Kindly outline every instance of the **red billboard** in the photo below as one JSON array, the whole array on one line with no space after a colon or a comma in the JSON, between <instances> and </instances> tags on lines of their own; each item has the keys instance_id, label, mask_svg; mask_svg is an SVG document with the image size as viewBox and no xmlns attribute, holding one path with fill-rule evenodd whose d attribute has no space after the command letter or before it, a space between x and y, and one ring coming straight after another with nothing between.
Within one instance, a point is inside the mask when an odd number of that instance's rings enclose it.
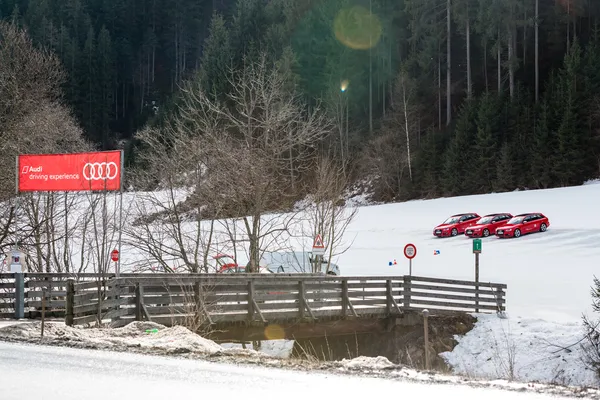
<instances>
[{"instance_id":1,"label":"red billboard","mask_svg":"<svg viewBox=\"0 0 600 400\"><path fill-rule=\"evenodd\" d=\"M49 192L85 191L117 191L121 189L122 171L122 151L107 151L103 152L64 154L22 155L17 156L17 174L18 192L44 191Z\"/></svg>"}]
</instances>

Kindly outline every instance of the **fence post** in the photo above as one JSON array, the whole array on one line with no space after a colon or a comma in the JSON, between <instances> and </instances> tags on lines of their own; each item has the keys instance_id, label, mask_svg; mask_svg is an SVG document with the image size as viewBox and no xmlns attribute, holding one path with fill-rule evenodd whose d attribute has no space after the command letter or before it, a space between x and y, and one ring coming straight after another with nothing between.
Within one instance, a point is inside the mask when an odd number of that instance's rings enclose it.
<instances>
[{"instance_id":1,"label":"fence post","mask_svg":"<svg viewBox=\"0 0 600 400\"><path fill-rule=\"evenodd\" d=\"M388 316L391 315L392 311L392 301L393 297L392 286L392 281L388 279L387 281L386 279L386 313Z\"/></svg>"},{"instance_id":2,"label":"fence post","mask_svg":"<svg viewBox=\"0 0 600 400\"><path fill-rule=\"evenodd\" d=\"M342 316L345 318L347 316L348 306L348 280L344 278L342 280L342 297L341 301L342 307Z\"/></svg>"},{"instance_id":3,"label":"fence post","mask_svg":"<svg viewBox=\"0 0 600 400\"><path fill-rule=\"evenodd\" d=\"M136 283L135 290L135 309L136 321L142 321L143 319L143 287L140 283Z\"/></svg>"},{"instance_id":4,"label":"fence post","mask_svg":"<svg viewBox=\"0 0 600 400\"><path fill-rule=\"evenodd\" d=\"M24 286L24 273L14 273L15 285L15 298L14 305L15 315L15 319L24 319L24 303L25 299Z\"/></svg>"},{"instance_id":5,"label":"fence post","mask_svg":"<svg viewBox=\"0 0 600 400\"><path fill-rule=\"evenodd\" d=\"M305 284L304 280L300 280L299 283L299 295L298 293L299 298L298 302L299 308L299 318L304 320L305 316L306 305L305 288Z\"/></svg>"},{"instance_id":6,"label":"fence post","mask_svg":"<svg viewBox=\"0 0 600 400\"><path fill-rule=\"evenodd\" d=\"M254 284L253 280L249 280L248 285L248 296L247 300L248 304L248 320L252 322L254 315Z\"/></svg>"},{"instance_id":7,"label":"fence post","mask_svg":"<svg viewBox=\"0 0 600 400\"><path fill-rule=\"evenodd\" d=\"M47 289L46 287L42 287L42 299L41 304L42 308L41 313L41 335L42 339L44 337L45 319L46 303Z\"/></svg>"},{"instance_id":8,"label":"fence post","mask_svg":"<svg viewBox=\"0 0 600 400\"><path fill-rule=\"evenodd\" d=\"M424 342L425 364L425 368L426 370L430 370L429 348L429 343L428 332L429 334L428 325L428 321L429 311L426 309L422 311L424 323Z\"/></svg>"},{"instance_id":9,"label":"fence post","mask_svg":"<svg viewBox=\"0 0 600 400\"><path fill-rule=\"evenodd\" d=\"M66 288L66 309L65 324L68 326L73 326L74 314L74 297L75 293L74 284L74 280L68 278Z\"/></svg>"},{"instance_id":10,"label":"fence post","mask_svg":"<svg viewBox=\"0 0 600 400\"><path fill-rule=\"evenodd\" d=\"M411 276L406 276L406 274L403 278L403 306L407 311L410 307L411 299L411 283L412 279Z\"/></svg>"},{"instance_id":11,"label":"fence post","mask_svg":"<svg viewBox=\"0 0 600 400\"><path fill-rule=\"evenodd\" d=\"M495 294L497 304L498 312L502 312L504 311L504 307L502 301L504 297L504 294L501 287L497 286L496 289L496 296Z\"/></svg>"}]
</instances>

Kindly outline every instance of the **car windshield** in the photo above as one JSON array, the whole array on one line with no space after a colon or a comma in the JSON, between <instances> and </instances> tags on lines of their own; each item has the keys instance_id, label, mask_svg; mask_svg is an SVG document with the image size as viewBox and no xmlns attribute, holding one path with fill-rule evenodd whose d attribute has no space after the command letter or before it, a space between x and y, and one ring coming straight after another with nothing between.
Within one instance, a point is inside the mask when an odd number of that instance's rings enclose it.
<instances>
[{"instance_id":1,"label":"car windshield","mask_svg":"<svg viewBox=\"0 0 600 400\"><path fill-rule=\"evenodd\" d=\"M524 217L515 217L510 220L509 220L507 224L512 225L514 225L519 224L523 222Z\"/></svg>"},{"instance_id":2,"label":"car windshield","mask_svg":"<svg viewBox=\"0 0 600 400\"><path fill-rule=\"evenodd\" d=\"M480 219L477 223L479 225L485 224L489 224L492 221L493 217L491 216L489 217L484 217Z\"/></svg>"},{"instance_id":3,"label":"car windshield","mask_svg":"<svg viewBox=\"0 0 600 400\"><path fill-rule=\"evenodd\" d=\"M459 216L449 217L445 222L444 220L443 224L454 224L458 222L459 222L460 218Z\"/></svg>"}]
</instances>

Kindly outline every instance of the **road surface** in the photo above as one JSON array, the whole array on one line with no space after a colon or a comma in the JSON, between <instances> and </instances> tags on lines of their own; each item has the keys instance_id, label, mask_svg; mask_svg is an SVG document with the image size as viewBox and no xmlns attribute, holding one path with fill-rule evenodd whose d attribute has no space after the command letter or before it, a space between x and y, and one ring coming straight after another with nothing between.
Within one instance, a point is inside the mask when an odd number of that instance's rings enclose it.
<instances>
[{"instance_id":1,"label":"road surface","mask_svg":"<svg viewBox=\"0 0 600 400\"><path fill-rule=\"evenodd\" d=\"M110 399L161 400L190 399L194 398L259 400L277 399L301 399L305 400L344 399L420 398L473 400L518 399L532 400L558 398L542 395L473 388L462 386L421 384L373 378L364 378L262 368L253 366L240 366L144 355L18 344L0 343L0 399L5 400L35 399L40 400L105 400Z\"/></svg>"}]
</instances>

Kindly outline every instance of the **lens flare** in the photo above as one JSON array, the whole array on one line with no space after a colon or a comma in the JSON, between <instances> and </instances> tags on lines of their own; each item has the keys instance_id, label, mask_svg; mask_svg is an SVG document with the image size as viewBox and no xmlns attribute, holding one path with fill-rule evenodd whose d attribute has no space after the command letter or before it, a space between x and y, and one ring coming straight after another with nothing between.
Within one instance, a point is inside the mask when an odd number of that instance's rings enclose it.
<instances>
[{"instance_id":1,"label":"lens flare","mask_svg":"<svg viewBox=\"0 0 600 400\"><path fill-rule=\"evenodd\" d=\"M264 331L264 334L268 341L269 340L280 340L285 338L285 330L280 326L276 324L272 324L267 326Z\"/></svg>"},{"instance_id":2,"label":"lens flare","mask_svg":"<svg viewBox=\"0 0 600 400\"><path fill-rule=\"evenodd\" d=\"M343 93L344 92L348 89L349 81L347 80L343 80L340 85L340 89Z\"/></svg>"},{"instance_id":3,"label":"lens flare","mask_svg":"<svg viewBox=\"0 0 600 400\"><path fill-rule=\"evenodd\" d=\"M377 16L371 13L365 8L361 6L354 6L348 9L342 9L335 18L333 27L335 35L338 41L350 48L358 50L367 50L373 47L379 42L382 32L382 26Z\"/></svg>"}]
</instances>

